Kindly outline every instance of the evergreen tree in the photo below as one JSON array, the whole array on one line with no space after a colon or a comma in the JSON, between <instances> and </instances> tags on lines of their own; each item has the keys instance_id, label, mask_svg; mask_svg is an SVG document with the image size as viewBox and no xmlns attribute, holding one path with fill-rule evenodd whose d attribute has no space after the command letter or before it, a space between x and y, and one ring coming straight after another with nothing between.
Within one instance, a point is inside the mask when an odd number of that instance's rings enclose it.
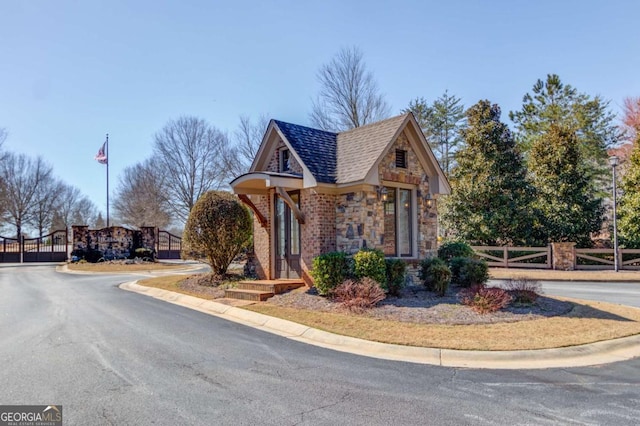
<instances>
[{"instance_id":1,"label":"evergreen tree","mask_svg":"<svg viewBox=\"0 0 640 426\"><path fill-rule=\"evenodd\" d=\"M621 186L622 192L619 202L618 216L619 216L618 228L620 241L626 248L640 248L640 133L638 133L631 154L626 172L623 177Z\"/></svg>"},{"instance_id":2,"label":"evergreen tree","mask_svg":"<svg viewBox=\"0 0 640 426\"><path fill-rule=\"evenodd\" d=\"M452 170L450 180L452 191L444 203L441 217L444 227L453 231L457 236L475 244L490 245L526 245L534 243L537 220L536 210L529 207L535 196L533 188L527 181L527 174L522 157L516 146L514 139L506 124L500 121L500 108L483 99L466 112L468 126L461 132L465 145L456 155L457 165Z\"/></svg>"},{"instance_id":3,"label":"evergreen tree","mask_svg":"<svg viewBox=\"0 0 640 426\"><path fill-rule=\"evenodd\" d=\"M445 174L448 177L454 164L454 155L462 141L460 133L464 126L464 107L460 103L460 99L449 95L446 90L443 95L438 98L429 106L423 98L417 98L409 103L409 107L401 111L404 113L409 112L413 112L439 163Z\"/></svg>"},{"instance_id":4,"label":"evergreen tree","mask_svg":"<svg viewBox=\"0 0 640 426\"><path fill-rule=\"evenodd\" d=\"M599 231L602 223L604 210L602 206L602 199L596 195L594 179L585 170L585 166L579 146L580 142L575 130L553 123L546 132L533 141L529 159L529 168L538 196L534 204L543 214L543 228L545 241L554 242L561 242L565 241L576 242L578 246L587 247L591 245L590 233Z\"/></svg>"},{"instance_id":5,"label":"evergreen tree","mask_svg":"<svg viewBox=\"0 0 640 426\"><path fill-rule=\"evenodd\" d=\"M531 93L527 93L523 98L522 110L509 113L510 118L515 124L518 131L517 140L523 152L526 156L532 148L534 142L548 133L552 125L560 126L575 133L578 143L581 161L585 163L585 172L602 177L608 174L606 149L618 142L621 133L615 124L615 115L608 110L609 103L598 96L594 98L579 92L571 86L562 83L559 76L554 74L548 74L546 81L538 80L534 85Z\"/></svg>"}]
</instances>

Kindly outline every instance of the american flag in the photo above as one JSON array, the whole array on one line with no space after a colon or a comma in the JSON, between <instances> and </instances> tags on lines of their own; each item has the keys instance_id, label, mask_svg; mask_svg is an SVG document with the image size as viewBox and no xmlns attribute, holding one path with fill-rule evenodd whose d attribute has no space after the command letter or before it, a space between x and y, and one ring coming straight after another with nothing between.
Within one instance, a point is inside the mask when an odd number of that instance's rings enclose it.
<instances>
[{"instance_id":1,"label":"american flag","mask_svg":"<svg viewBox=\"0 0 640 426\"><path fill-rule=\"evenodd\" d=\"M105 141L99 150L95 157L95 161L96 160L101 164L107 164L108 162L107 156L105 151L106 145L107 142Z\"/></svg>"}]
</instances>

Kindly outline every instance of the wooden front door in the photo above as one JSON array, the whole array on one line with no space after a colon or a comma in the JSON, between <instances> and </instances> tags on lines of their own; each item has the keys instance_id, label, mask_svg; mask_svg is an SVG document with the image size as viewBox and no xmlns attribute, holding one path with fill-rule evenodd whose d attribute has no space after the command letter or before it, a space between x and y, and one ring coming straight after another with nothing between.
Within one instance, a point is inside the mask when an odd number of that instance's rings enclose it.
<instances>
[{"instance_id":1,"label":"wooden front door","mask_svg":"<svg viewBox=\"0 0 640 426\"><path fill-rule=\"evenodd\" d=\"M300 225L294 216L290 208L281 197L276 195L274 208L275 210L275 278L288 279L293 279L300 278L301 273L300 260ZM299 205L299 192L288 193L293 202Z\"/></svg>"}]
</instances>

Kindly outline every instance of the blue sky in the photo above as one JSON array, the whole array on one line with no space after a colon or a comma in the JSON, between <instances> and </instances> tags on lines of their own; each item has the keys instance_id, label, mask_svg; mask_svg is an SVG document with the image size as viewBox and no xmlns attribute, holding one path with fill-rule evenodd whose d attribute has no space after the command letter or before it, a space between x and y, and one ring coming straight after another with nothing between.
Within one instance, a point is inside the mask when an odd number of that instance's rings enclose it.
<instances>
[{"instance_id":1,"label":"blue sky","mask_svg":"<svg viewBox=\"0 0 640 426\"><path fill-rule=\"evenodd\" d=\"M637 30L640 2L634 0L584 1L563 0L333 1L310 1L121 0L0 0L0 125L10 132L5 148L16 152L43 156L61 179L78 187L105 211L105 168L92 159L109 132L111 188L115 189L121 169L151 156L153 136L169 120L184 115L196 115L230 134L236 129L241 113L254 118L263 115L307 126L312 97L319 91L315 71L342 47L356 45L364 52L365 60L396 114L417 96L431 101L447 89L468 107L483 98L502 106L504 120L508 122L508 111L520 108L523 95L540 79L553 72L580 91L610 100L613 112L619 112L624 96L640 96L640 34Z\"/></svg>"}]
</instances>

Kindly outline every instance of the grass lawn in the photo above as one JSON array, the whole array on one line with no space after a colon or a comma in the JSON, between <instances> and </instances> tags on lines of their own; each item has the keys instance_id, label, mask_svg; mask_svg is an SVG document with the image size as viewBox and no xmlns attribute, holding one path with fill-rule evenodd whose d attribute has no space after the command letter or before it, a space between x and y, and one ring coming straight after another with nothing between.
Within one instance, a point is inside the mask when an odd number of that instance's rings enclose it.
<instances>
[{"instance_id":1,"label":"grass lawn","mask_svg":"<svg viewBox=\"0 0 640 426\"><path fill-rule=\"evenodd\" d=\"M337 334L360 338L373 341L411 346L471 350L520 350L541 349L572 346L640 334L640 309L605 303L579 300L572 300L576 305L570 313L564 316L510 323L500 323L484 325L458 325L418 324L388 320L374 319L347 313L330 313L276 306L263 302L242 307L245 309L288 320ZM160 288L211 300L212 298L197 292L184 290L177 285L185 277L177 276L146 279L139 281L140 285Z\"/></svg>"}]
</instances>

